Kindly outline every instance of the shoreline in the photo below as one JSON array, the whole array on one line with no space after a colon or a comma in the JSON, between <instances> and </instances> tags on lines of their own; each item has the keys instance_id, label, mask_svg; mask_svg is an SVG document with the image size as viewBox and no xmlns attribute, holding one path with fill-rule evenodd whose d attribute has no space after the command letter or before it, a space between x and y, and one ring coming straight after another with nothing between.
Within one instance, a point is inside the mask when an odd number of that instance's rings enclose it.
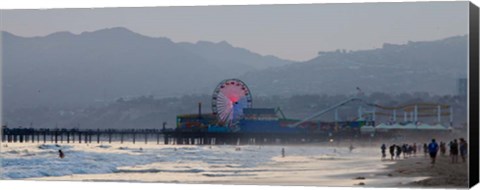
<instances>
[{"instance_id":1,"label":"shoreline","mask_svg":"<svg viewBox=\"0 0 480 190\"><path fill-rule=\"evenodd\" d=\"M127 146L121 144L101 145L73 145L66 152L68 157L63 160L56 159L56 152L48 149L44 150L33 144L29 146L11 146L6 149L15 150L12 155L3 155L11 158L45 154L42 158L50 159L57 164L73 163L70 156L82 158L84 154L97 156L105 154L121 154L141 157L162 155L179 159L173 159L168 161L141 163L128 166L119 166L107 173L75 174L24 178L19 180L66 181L114 181L118 182L159 183L210 184L266 185L305 186L367 187L442 187L460 188L467 187L468 181L467 164L462 163L451 165L448 157L439 156L434 170L430 169L429 158L424 157L423 153L414 157L392 161L388 160L381 161L379 151L375 148L359 148L350 153L347 148L329 147L291 146L287 148L287 156L283 158L279 155L281 146L238 146L242 148L238 152L234 146L214 146L210 147L192 145L188 146L163 145L165 146L139 144ZM268 162L259 162L259 165L252 167L241 167L232 163L207 163L201 160L188 161L191 156L201 156L197 158L212 158L219 155L213 153L220 151L227 155L238 155L231 158L244 155L256 157L259 150L263 153L273 155ZM320 150L319 155L313 154L302 155L302 152L316 151ZM101 160L110 158L103 156ZM96 156L88 159L98 159ZM454 176L449 176L449 172Z\"/></svg>"}]
</instances>

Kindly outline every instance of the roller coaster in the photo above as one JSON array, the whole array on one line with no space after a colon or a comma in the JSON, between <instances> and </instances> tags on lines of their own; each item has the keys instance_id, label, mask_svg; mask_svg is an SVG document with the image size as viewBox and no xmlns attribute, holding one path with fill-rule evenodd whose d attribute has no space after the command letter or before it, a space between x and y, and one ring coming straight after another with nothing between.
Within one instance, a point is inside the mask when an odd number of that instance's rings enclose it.
<instances>
[{"instance_id":1,"label":"roller coaster","mask_svg":"<svg viewBox=\"0 0 480 190\"><path fill-rule=\"evenodd\" d=\"M394 107L392 106L384 106L368 102L358 95L356 95L337 103L312 115L301 120L289 126L290 127L297 127L303 123L310 121L334 110L335 110L335 115L337 118L337 109L349 103L354 102L358 102L362 103L367 106L374 108L375 109L367 114L362 114L362 107L359 107L359 115L357 119L363 118L366 115L370 114L375 121L375 115L390 116L395 123L397 120L397 111L403 111L405 123L408 119L409 121L418 122L418 117L437 117L437 121L441 123L441 116L449 116L450 120L450 124L453 120L453 108L449 105L445 104L425 103L412 103ZM390 111L392 113L387 113L375 110L378 109ZM448 110L446 112L441 110Z\"/></svg>"}]
</instances>

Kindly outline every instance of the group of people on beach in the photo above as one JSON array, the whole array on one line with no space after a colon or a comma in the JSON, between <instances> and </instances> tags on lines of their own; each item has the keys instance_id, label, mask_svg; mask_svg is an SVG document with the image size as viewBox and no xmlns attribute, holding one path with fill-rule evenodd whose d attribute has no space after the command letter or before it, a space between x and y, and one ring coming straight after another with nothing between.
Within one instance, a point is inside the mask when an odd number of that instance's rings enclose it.
<instances>
[{"instance_id":1,"label":"group of people on beach","mask_svg":"<svg viewBox=\"0 0 480 190\"><path fill-rule=\"evenodd\" d=\"M458 139L460 140L454 139L454 140L449 142L448 145L450 151L449 151L451 158L451 162L454 163L458 163L458 156L460 155L462 162L465 162L467 154L467 149L468 145L465 139L463 138ZM443 149L445 150L446 143L442 142L441 141L440 149L442 149L442 145L444 147ZM444 151L442 154L445 155Z\"/></svg>"},{"instance_id":2,"label":"group of people on beach","mask_svg":"<svg viewBox=\"0 0 480 190\"><path fill-rule=\"evenodd\" d=\"M462 159L462 163L466 161L468 146L467 142L464 138L460 138L458 142L456 138L448 143L449 151L451 159L451 163L458 163L458 157L460 153L460 155ZM432 140L428 146L427 145L429 155L430 155L432 165L433 164L435 164L436 156L438 152L439 150L441 154L443 156L447 155L446 154L446 148L447 144L444 142L440 142L440 146L436 143L435 139L432 139ZM425 155L427 155L426 152ZM425 143L424 146L426 145Z\"/></svg>"},{"instance_id":3,"label":"group of people on beach","mask_svg":"<svg viewBox=\"0 0 480 190\"><path fill-rule=\"evenodd\" d=\"M389 151L391 158L391 160L397 159L401 159L400 158L403 152L403 158L409 157L413 155L416 156L417 148L418 150L416 143L412 143L414 144L405 144L399 145L393 144L390 146L389 147ZM387 146L384 144L383 143L381 147L382 155L382 160L385 160L386 158L386 152Z\"/></svg>"},{"instance_id":4,"label":"group of people on beach","mask_svg":"<svg viewBox=\"0 0 480 190\"><path fill-rule=\"evenodd\" d=\"M416 156L417 150L421 153L422 147L420 144L412 143L414 144L405 144L399 145L393 144L388 147L391 158L389 159L393 160L396 159L400 159L403 152L403 159L412 156ZM465 162L467 154L467 150L468 144L464 138L460 138L459 140L455 139L449 142L448 146L451 159L451 163L458 163L459 154L463 162ZM447 145L445 142L441 142L438 144L435 139L432 139L430 143L423 143L423 150L425 157L430 156L432 166L434 163L435 165L436 158L439 151L442 156L446 156ZM387 146L384 144L381 145L382 160L385 160L387 155L386 154Z\"/></svg>"}]
</instances>

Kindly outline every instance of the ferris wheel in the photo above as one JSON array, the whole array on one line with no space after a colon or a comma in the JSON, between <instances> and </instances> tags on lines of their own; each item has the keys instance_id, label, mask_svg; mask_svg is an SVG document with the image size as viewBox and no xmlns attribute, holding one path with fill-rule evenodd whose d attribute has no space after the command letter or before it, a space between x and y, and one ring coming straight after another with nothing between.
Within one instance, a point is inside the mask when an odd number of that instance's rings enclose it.
<instances>
[{"instance_id":1,"label":"ferris wheel","mask_svg":"<svg viewBox=\"0 0 480 190\"><path fill-rule=\"evenodd\" d=\"M243 114L243 108L252 108L252 97L250 91L244 82L238 79L226 79L219 83L215 89L212 98L212 110L214 115L216 115L219 121L229 126L240 118Z\"/></svg>"}]
</instances>

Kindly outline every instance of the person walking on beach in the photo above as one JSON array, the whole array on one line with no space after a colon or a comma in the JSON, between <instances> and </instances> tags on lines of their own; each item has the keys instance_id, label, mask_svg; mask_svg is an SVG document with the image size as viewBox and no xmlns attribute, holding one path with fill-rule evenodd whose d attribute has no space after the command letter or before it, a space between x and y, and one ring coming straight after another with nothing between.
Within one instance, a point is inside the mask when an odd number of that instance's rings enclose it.
<instances>
[{"instance_id":1,"label":"person walking on beach","mask_svg":"<svg viewBox=\"0 0 480 190\"><path fill-rule=\"evenodd\" d=\"M414 142L412 148L413 154L416 158L417 147L417 144L415 143Z\"/></svg>"},{"instance_id":2,"label":"person walking on beach","mask_svg":"<svg viewBox=\"0 0 480 190\"><path fill-rule=\"evenodd\" d=\"M426 143L424 143L423 148L425 157L427 157L428 149L428 147Z\"/></svg>"},{"instance_id":3,"label":"person walking on beach","mask_svg":"<svg viewBox=\"0 0 480 190\"><path fill-rule=\"evenodd\" d=\"M443 142L443 143L440 148L441 148L441 150L444 157L446 154L447 146L446 142Z\"/></svg>"},{"instance_id":4,"label":"person walking on beach","mask_svg":"<svg viewBox=\"0 0 480 190\"><path fill-rule=\"evenodd\" d=\"M404 160L405 159L407 152L407 145L405 144L403 144L401 148L402 148L403 156Z\"/></svg>"},{"instance_id":5,"label":"person walking on beach","mask_svg":"<svg viewBox=\"0 0 480 190\"><path fill-rule=\"evenodd\" d=\"M397 145L396 148L396 159L400 159L400 156L402 152L402 148L401 147Z\"/></svg>"},{"instance_id":6,"label":"person walking on beach","mask_svg":"<svg viewBox=\"0 0 480 190\"><path fill-rule=\"evenodd\" d=\"M59 152L59 158L63 159L65 156L65 155L61 149L57 152Z\"/></svg>"},{"instance_id":7,"label":"person walking on beach","mask_svg":"<svg viewBox=\"0 0 480 190\"><path fill-rule=\"evenodd\" d=\"M391 160L393 160L395 155L395 149L396 145L394 144L389 147L389 151L391 156Z\"/></svg>"},{"instance_id":8,"label":"person walking on beach","mask_svg":"<svg viewBox=\"0 0 480 190\"><path fill-rule=\"evenodd\" d=\"M440 154L443 156L445 156L445 152L446 148L442 141L440 141Z\"/></svg>"},{"instance_id":9,"label":"person walking on beach","mask_svg":"<svg viewBox=\"0 0 480 190\"><path fill-rule=\"evenodd\" d=\"M285 158L285 149L283 147L281 153L283 158L284 156Z\"/></svg>"},{"instance_id":10,"label":"person walking on beach","mask_svg":"<svg viewBox=\"0 0 480 190\"><path fill-rule=\"evenodd\" d=\"M459 151L458 148L458 144L457 139L454 139L454 140L450 146L451 160L452 163L458 163L458 155Z\"/></svg>"},{"instance_id":11,"label":"person walking on beach","mask_svg":"<svg viewBox=\"0 0 480 190\"><path fill-rule=\"evenodd\" d=\"M462 160L462 161L464 164L466 159L467 153L467 146L468 148L467 144L468 145L465 139L461 138L460 139L460 153Z\"/></svg>"},{"instance_id":12,"label":"person walking on beach","mask_svg":"<svg viewBox=\"0 0 480 190\"><path fill-rule=\"evenodd\" d=\"M349 148L350 154L352 152L354 148L352 144L350 144Z\"/></svg>"},{"instance_id":13,"label":"person walking on beach","mask_svg":"<svg viewBox=\"0 0 480 190\"><path fill-rule=\"evenodd\" d=\"M413 146L412 145L408 145L408 156L411 157L413 153Z\"/></svg>"},{"instance_id":14,"label":"person walking on beach","mask_svg":"<svg viewBox=\"0 0 480 190\"><path fill-rule=\"evenodd\" d=\"M438 150L438 145L435 140L436 139L432 139L431 143L428 146L428 151L430 155L432 167L435 163L436 157Z\"/></svg>"},{"instance_id":15,"label":"person walking on beach","mask_svg":"<svg viewBox=\"0 0 480 190\"><path fill-rule=\"evenodd\" d=\"M383 161L386 157L386 145L384 144L382 144L381 149L382 157L382 159Z\"/></svg>"},{"instance_id":16,"label":"person walking on beach","mask_svg":"<svg viewBox=\"0 0 480 190\"><path fill-rule=\"evenodd\" d=\"M451 157L452 156L452 152L451 147L453 146L451 146L453 142L454 141L450 141L448 145L449 151L449 156Z\"/></svg>"}]
</instances>

